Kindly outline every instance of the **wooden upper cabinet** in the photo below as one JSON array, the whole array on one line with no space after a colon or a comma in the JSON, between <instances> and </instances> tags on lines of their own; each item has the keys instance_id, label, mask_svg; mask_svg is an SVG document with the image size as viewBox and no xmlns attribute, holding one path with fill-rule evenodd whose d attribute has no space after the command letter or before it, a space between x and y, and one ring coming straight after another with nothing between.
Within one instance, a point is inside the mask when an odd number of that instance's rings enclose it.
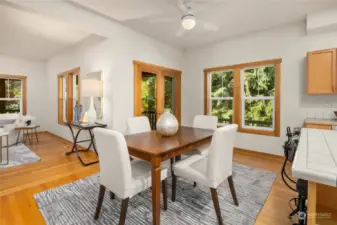
<instances>
[{"instance_id":1,"label":"wooden upper cabinet","mask_svg":"<svg viewBox=\"0 0 337 225\"><path fill-rule=\"evenodd\" d=\"M328 49L322 50L307 53L307 94L337 94L336 85L337 76L336 71L336 63L337 65L336 56L336 49Z\"/></svg>"}]
</instances>

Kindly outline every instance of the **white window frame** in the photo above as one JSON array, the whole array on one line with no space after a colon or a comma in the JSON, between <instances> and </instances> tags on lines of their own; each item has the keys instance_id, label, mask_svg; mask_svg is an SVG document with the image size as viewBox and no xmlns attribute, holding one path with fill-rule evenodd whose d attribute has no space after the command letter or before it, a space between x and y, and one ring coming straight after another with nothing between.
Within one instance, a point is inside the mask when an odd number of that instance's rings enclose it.
<instances>
[{"instance_id":1,"label":"white window frame","mask_svg":"<svg viewBox=\"0 0 337 225\"><path fill-rule=\"evenodd\" d=\"M20 80L21 84L21 97L19 98L0 98L0 101L15 101L19 100L20 104L20 112L18 114L21 114L23 111L23 81L22 79L14 78L0 78L1 79L10 81L8 80ZM5 91L9 93L9 89L8 89ZM9 114L7 113L0 113L1 114ZM12 114L16 114L17 113L10 113Z\"/></svg>"},{"instance_id":2,"label":"white window frame","mask_svg":"<svg viewBox=\"0 0 337 225\"><path fill-rule=\"evenodd\" d=\"M233 114L231 123L233 124L234 116L235 115L234 108L234 96L230 97L212 97L212 75L213 73L222 72L232 72L233 74L233 80L234 78L234 70L230 69L229 70L225 70L209 72L208 74L209 84L209 92L210 100L208 104L209 104L208 108L209 110L208 114L211 115L212 115L212 101L215 100L231 100L232 102L232 108ZM219 126L223 126L227 124L225 123L218 123Z\"/></svg>"},{"instance_id":3,"label":"white window frame","mask_svg":"<svg viewBox=\"0 0 337 225\"><path fill-rule=\"evenodd\" d=\"M244 93L244 71L250 69L256 69L273 66L275 69L276 65L274 64L267 64L265 65L260 66L248 67L242 68L240 72L241 93L241 110L242 108L241 115L241 127L244 129L250 129L268 131L274 131L275 129L275 93L274 96L268 96L250 97L246 97ZM248 100L272 100L273 107L273 111L272 128L248 126L245 125L245 116L244 118L245 112L245 101ZM276 83L274 83L274 87L276 88Z\"/></svg>"}]
</instances>

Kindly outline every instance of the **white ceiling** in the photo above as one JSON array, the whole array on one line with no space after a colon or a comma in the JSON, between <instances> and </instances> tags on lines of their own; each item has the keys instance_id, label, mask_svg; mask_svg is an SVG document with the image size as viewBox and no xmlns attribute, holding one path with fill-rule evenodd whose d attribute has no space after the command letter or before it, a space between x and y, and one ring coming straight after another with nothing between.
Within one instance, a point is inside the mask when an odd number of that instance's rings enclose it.
<instances>
[{"instance_id":1,"label":"white ceiling","mask_svg":"<svg viewBox=\"0 0 337 225\"><path fill-rule=\"evenodd\" d=\"M66 48L82 40L91 34L77 29L64 22L60 22L41 15L24 11L4 5L0 5L0 54L38 60L43 60L47 59Z\"/></svg>"},{"instance_id":2,"label":"white ceiling","mask_svg":"<svg viewBox=\"0 0 337 225\"><path fill-rule=\"evenodd\" d=\"M187 32L184 36L178 37L176 35L181 26L180 21L181 13L177 7L177 0L78 0L68 0L77 5L83 7L98 14L103 15L119 22L133 29L146 34L152 37L166 42L179 47L189 48L223 40L232 37L262 30L270 29L270 28L305 20L307 14L319 11L333 6L337 6L337 0L195 0L201 2L214 2L211 4L194 4L197 18L206 21L214 23L221 28L216 32L206 32L201 25L197 23L195 29ZM176 22L164 23L154 23L150 21L155 18L175 18Z\"/></svg>"}]
</instances>

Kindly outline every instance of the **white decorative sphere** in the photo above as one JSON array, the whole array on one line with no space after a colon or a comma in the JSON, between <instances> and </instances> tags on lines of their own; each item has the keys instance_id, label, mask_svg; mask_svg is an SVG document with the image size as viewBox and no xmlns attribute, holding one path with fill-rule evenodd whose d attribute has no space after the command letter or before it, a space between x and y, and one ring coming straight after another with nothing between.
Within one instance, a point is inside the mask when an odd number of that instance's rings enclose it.
<instances>
[{"instance_id":1,"label":"white decorative sphere","mask_svg":"<svg viewBox=\"0 0 337 225\"><path fill-rule=\"evenodd\" d=\"M170 113L170 109L165 109L164 113L165 114L161 115L156 124L156 128L159 133L164 136L172 136L177 133L179 126L179 124L177 120L174 115Z\"/></svg>"}]
</instances>

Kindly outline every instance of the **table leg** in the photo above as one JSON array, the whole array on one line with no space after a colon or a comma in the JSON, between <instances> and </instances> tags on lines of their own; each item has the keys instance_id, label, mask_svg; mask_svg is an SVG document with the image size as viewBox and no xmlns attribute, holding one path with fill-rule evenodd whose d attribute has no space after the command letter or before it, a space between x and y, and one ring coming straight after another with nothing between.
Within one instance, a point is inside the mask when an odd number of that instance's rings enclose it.
<instances>
[{"instance_id":1,"label":"table leg","mask_svg":"<svg viewBox=\"0 0 337 225\"><path fill-rule=\"evenodd\" d=\"M18 145L21 132L21 130L19 130L18 133L16 144L17 145Z\"/></svg>"},{"instance_id":2,"label":"table leg","mask_svg":"<svg viewBox=\"0 0 337 225\"><path fill-rule=\"evenodd\" d=\"M160 225L160 193L161 187L160 189L161 181L161 169L160 167L161 161L160 157L153 157L152 162L152 201L153 221L153 225Z\"/></svg>"},{"instance_id":3,"label":"table leg","mask_svg":"<svg viewBox=\"0 0 337 225\"><path fill-rule=\"evenodd\" d=\"M27 132L29 140L29 143L32 144L32 141L31 138L32 140L31 135L31 131L32 130L28 129Z\"/></svg>"},{"instance_id":4,"label":"table leg","mask_svg":"<svg viewBox=\"0 0 337 225\"><path fill-rule=\"evenodd\" d=\"M89 130L89 133L91 137L91 143L96 154L97 156L98 154L96 148L95 142L94 135L92 132L92 130Z\"/></svg>"},{"instance_id":5,"label":"table leg","mask_svg":"<svg viewBox=\"0 0 337 225\"><path fill-rule=\"evenodd\" d=\"M83 166L86 166L94 164L100 162L98 161L91 162L89 163L85 163L80 156L79 152L88 151L86 150L78 150L77 146L79 134L81 133L82 129L80 129L78 130L76 135L74 135L73 131L70 125L69 127L71 130L73 138L73 146L71 151L66 153L67 156L73 153L76 153L77 157ZM92 140L91 141L92 143Z\"/></svg>"},{"instance_id":6,"label":"table leg","mask_svg":"<svg viewBox=\"0 0 337 225\"><path fill-rule=\"evenodd\" d=\"M36 138L38 144L39 140L38 139L37 128L34 128L35 133L34 131Z\"/></svg>"}]
</instances>

